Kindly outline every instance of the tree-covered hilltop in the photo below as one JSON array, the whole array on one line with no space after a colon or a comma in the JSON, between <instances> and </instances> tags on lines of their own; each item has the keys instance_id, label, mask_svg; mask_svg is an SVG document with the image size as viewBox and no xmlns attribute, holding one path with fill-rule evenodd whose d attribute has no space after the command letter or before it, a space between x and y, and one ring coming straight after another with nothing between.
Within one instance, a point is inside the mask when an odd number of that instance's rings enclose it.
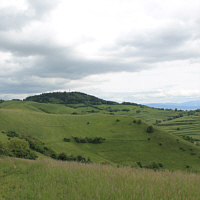
<instances>
[{"instance_id":1,"label":"tree-covered hilltop","mask_svg":"<svg viewBox=\"0 0 200 200\"><path fill-rule=\"evenodd\" d=\"M117 102L109 101L104 100L84 93L78 92L53 92L51 93L45 93L38 95L28 97L25 99L23 100L28 101L33 101L43 103L48 103L67 104L76 104L80 103L96 105L103 104L107 104L111 105L118 104Z\"/></svg>"}]
</instances>

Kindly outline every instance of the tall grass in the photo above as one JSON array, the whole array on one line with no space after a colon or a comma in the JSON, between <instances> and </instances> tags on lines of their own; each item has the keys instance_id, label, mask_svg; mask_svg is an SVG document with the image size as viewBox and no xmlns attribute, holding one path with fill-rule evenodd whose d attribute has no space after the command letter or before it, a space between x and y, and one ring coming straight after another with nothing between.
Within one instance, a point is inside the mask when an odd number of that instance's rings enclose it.
<instances>
[{"instance_id":1,"label":"tall grass","mask_svg":"<svg viewBox=\"0 0 200 200\"><path fill-rule=\"evenodd\" d=\"M140 200L144 199L153 200L157 199L182 200L186 199L195 200L199 199L200 174L191 173L176 171L177 172L163 171L156 171L144 169L122 168L118 168L111 166L95 164L84 164L72 162L66 162L50 160L50 159L34 161L29 161L18 159L10 159L0 159L0 199L41 199L45 200L56 199L104 199L102 200L110 199L136 199Z\"/></svg>"}]
</instances>

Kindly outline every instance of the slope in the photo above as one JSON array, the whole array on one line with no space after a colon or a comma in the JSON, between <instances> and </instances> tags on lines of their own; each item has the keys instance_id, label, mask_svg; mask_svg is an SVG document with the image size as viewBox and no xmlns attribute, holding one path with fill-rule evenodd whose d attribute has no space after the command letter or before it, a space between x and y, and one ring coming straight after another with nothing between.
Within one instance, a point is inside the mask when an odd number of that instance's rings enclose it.
<instances>
[{"instance_id":1,"label":"slope","mask_svg":"<svg viewBox=\"0 0 200 200\"><path fill-rule=\"evenodd\" d=\"M82 154L85 158L90 157L92 161L99 162L103 162L107 161L113 163L121 165L135 165L136 162L141 162L143 166L149 164L153 161L163 164L163 168L173 170L180 169L185 170L187 165L192 170L198 171L200 164L200 149L192 144L167 133L158 128L154 127L154 133L147 133L147 128L150 124L144 121L141 124L137 123L138 119L130 116L102 114L72 115L66 114L49 114L38 109L26 109L31 106L26 104L27 102L22 102L2 107L0 110L0 119L1 123L0 128L0 138L6 139L2 131L13 130L20 134L30 135L37 138L53 149L58 153L64 152L75 155ZM107 140L101 144L81 143L75 142L71 136L82 137L103 137ZM72 142L64 142L63 138L70 138Z\"/></svg>"}]
</instances>

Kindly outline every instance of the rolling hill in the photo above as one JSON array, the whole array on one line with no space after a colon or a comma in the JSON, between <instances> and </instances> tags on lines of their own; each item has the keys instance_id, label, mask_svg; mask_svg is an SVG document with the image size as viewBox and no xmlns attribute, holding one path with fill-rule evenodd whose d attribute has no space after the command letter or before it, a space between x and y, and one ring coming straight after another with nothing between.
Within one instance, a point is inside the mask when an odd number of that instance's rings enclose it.
<instances>
[{"instance_id":1,"label":"rolling hill","mask_svg":"<svg viewBox=\"0 0 200 200\"><path fill-rule=\"evenodd\" d=\"M14 131L20 135L30 136L36 138L52 149L58 154L64 152L69 155L81 155L86 158L90 158L93 162L108 163L115 165L138 166L138 162L142 166L149 166L152 162L159 163L162 169L199 171L200 161L200 148L185 140L171 134L161 126L154 125L154 133L147 133L147 127L151 125L158 117L163 119L170 116L177 116L177 112L173 111L165 111L151 108L139 105L111 105L98 103L98 105L74 104L61 104L41 103L30 101L25 101L6 101L0 104L0 140L6 142L8 138L5 133L9 131ZM107 140L100 144L84 143L77 143L72 137L85 138L103 137ZM65 142L63 138L69 138L71 142ZM187 117L187 113L183 112L183 117ZM138 120L142 119L140 124Z\"/></svg>"}]
</instances>

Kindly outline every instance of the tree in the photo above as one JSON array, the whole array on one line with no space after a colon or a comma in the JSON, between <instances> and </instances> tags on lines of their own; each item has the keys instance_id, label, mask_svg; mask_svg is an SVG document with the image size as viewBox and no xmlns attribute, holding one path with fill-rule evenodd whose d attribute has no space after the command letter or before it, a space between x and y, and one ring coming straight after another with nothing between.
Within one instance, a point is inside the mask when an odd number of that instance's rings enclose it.
<instances>
[{"instance_id":1,"label":"tree","mask_svg":"<svg viewBox=\"0 0 200 200\"><path fill-rule=\"evenodd\" d=\"M67 159L67 154L63 152L58 155L58 160L61 160L66 161Z\"/></svg>"},{"instance_id":2,"label":"tree","mask_svg":"<svg viewBox=\"0 0 200 200\"><path fill-rule=\"evenodd\" d=\"M148 126L147 129L148 134L149 133L153 133L154 129L153 130L153 126Z\"/></svg>"},{"instance_id":3,"label":"tree","mask_svg":"<svg viewBox=\"0 0 200 200\"><path fill-rule=\"evenodd\" d=\"M13 138L12 137L8 143L7 142L7 147L11 150L28 150L29 148L29 143L24 139L20 139L16 137Z\"/></svg>"}]
</instances>

